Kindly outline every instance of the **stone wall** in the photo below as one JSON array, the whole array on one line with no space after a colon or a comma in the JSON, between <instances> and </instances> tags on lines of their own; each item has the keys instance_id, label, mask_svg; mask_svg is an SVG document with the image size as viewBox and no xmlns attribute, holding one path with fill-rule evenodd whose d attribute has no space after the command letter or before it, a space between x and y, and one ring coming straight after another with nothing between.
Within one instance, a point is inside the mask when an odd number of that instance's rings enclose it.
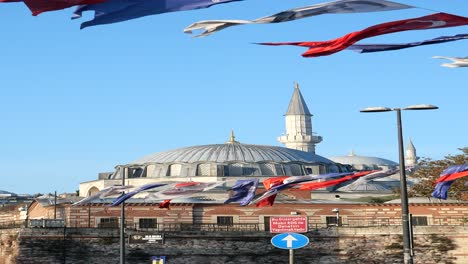
<instances>
[{"instance_id":1,"label":"stone wall","mask_svg":"<svg viewBox=\"0 0 468 264\"><path fill-rule=\"evenodd\" d=\"M201 263L206 264L229 263L289 263L289 252L272 246L270 241L273 234L262 232L237 233L229 232L174 232L165 234L164 243L146 244L127 244L126 259L128 264L150 263L151 256L166 256L168 264L186 264ZM0 264L29 263L79 263L88 264L119 263L119 235L117 229L74 229L70 228L51 229L32 228L17 230L0 230L2 239ZM362 228L334 227L314 230L306 234L311 242L305 247L294 251L295 263L303 264L347 263L354 264L370 264L374 263L385 264L402 263L402 245L401 228L393 226L384 227ZM468 263L466 244L468 240L468 228L461 226L456 227L446 226L432 226L430 227L415 227L414 233L415 241L415 264L435 264Z\"/></svg>"},{"instance_id":2,"label":"stone wall","mask_svg":"<svg viewBox=\"0 0 468 264\"><path fill-rule=\"evenodd\" d=\"M4 264L15 263L18 255L19 249L18 244L19 240L18 239L18 235L20 231L20 229L7 229L1 230L0 228L0 264Z\"/></svg>"}]
</instances>

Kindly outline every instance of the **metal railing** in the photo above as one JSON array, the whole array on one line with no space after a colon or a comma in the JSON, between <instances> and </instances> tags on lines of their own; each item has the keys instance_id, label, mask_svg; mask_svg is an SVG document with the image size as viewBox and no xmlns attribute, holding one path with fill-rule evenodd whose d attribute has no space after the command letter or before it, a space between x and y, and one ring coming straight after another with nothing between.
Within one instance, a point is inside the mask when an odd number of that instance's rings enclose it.
<instances>
[{"instance_id":1,"label":"metal railing","mask_svg":"<svg viewBox=\"0 0 468 264\"><path fill-rule=\"evenodd\" d=\"M268 224L262 223L237 223L222 225L224 224L208 223L164 223L140 225L131 221L126 221L126 228L130 230L153 231L175 232L179 231L228 232L252 232L268 230ZM56 221L46 221L51 224L33 225L31 220L19 220L15 221L4 221L0 222L0 229L20 228L24 227L37 228L55 228L59 227L82 228L115 229L119 229L119 222L109 222L85 225L81 222L69 221L59 225L55 224ZM356 218L344 217L338 226L359 228L366 227L401 226L401 218ZM442 217L427 217L426 221L413 222L413 226L468 226L468 217L456 216L446 216ZM309 230L328 228L332 226L337 226L336 223L329 223L322 221L314 221L310 218L308 226Z\"/></svg>"},{"instance_id":2,"label":"metal railing","mask_svg":"<svg viewBox=\"0 0 468 264\"><path fill-rule=\"evenodd\" d=\"M26 220L18 220L16 221L12 221L0 222L0 229L4 229L19 228L26 227L27 225L27 224Z\"/></svg>"}]
</instances>

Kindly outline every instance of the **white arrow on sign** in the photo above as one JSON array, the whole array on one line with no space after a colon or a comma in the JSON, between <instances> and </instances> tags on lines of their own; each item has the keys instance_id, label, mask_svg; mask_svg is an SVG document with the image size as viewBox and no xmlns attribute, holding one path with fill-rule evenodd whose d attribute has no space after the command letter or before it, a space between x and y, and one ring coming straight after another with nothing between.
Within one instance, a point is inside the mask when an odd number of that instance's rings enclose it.
<instances>
[{"instance_id":1,"label":"white arrow on sign","mask_svg":"<svg viewBox=\"0 0 468 264\"><path fill-rule=\"evenodd\" d=\"M286 235L286 237L282 239L284 242L284 239L287 243L286 247L288 248L292 248L293 247L292 244L293 241L297 241L298 240L291 235L289 233L287 237Z\"/></svg>"}]
</instances>

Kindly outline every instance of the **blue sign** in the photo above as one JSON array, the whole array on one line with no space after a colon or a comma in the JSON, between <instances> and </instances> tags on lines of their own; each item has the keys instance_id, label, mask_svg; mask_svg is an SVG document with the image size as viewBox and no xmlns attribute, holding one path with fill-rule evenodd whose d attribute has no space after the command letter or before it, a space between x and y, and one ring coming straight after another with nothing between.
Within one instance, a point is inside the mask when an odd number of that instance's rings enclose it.
<instances>
[{"instance_id":1,"label":"blue sign","mask_svg":"<svg viewBox=\"0 0 468 264\"><path fill-rule=\"evenodd\" d=\"M164 256L152 256L151 259L152 263L150 264L164 264L166 263L165 259L166 261L166 257Z\"/></svg>"},{"instance_id":2,"label":"blue sign","mask_svg":"<svg viewBox=\"0 0 468 264\"><path fill-rule=\"evenodd\" d=\"M309 238L306 236L300 234L294 233L283 233L275 236L271 239L271 242L275 247L283 249L295 249L300 248L306 246L309 242Z\"/></svg>"}]
</instances>

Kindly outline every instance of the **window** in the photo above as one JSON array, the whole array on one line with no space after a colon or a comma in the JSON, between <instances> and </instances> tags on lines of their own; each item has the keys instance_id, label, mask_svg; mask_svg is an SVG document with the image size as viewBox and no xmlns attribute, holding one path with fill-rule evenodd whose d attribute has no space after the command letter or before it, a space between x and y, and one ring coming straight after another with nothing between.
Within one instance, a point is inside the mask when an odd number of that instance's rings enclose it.
<instances>
[{"instance_id":1,"label":"window","mask_svg":"<svg viewBox=\"0 0 468 264\"><path fill-rule=\"evenodd\" d=\"M271 164L265 163L264 164L260 164L261 175L270 176L275 175L275 164Z\"/></svg>"},{"instance_id":2,"label":"window","mask_svg":"<svg viewBox=\"0 0 468 264\"><path fill-rule=\"evenodd\" d=\"M428 225L427 218L426 216L412 216L412 225L415 226L426 226Z\"/></svg>"},{"instance_id":3,"label":"window","mask_svg":"<svg viewBox=\"0 0 468 264\"><path fill-rule=\"evenodd\" d=\"M327 226L341 226L341 221L342 223L341 219L342 221L341 217L337 218L336 216L327 216L326 218L326 222Z\"/></svg>"},{"instance_id":4,"label":"window","mask_svg":"<svg viewBox=\"0 0 468 264\"><path fill-rule=\"evenodd\" d=\"M233 217L231 216L218 216L217 219L217 223L218 225L231 226L233 225Z\"/></svg>"},{"instance_id":5,"label":"window","mask_svg":"<svg viewBox=\"0 0 468 264\"><path fill-rule=\"evenodd\" d=\"M114 217L110 218L101 218L99 223L98 226L98 227L103 228L118 228L119 226L118 219L117 217Z\"/></svg>"},{"instance_id":6,"label":"window","mask_svg":"<svg viewBox=\"0 0 468 264\"><path fill-rule=\"evenodd\" d=\"M181 175L181 171L182 167L180 164L173 164L169 166L168 176L179 176Z\"/></svg>"},{"instance_id":7,"label":"window","mask_svg":"<svg viewBox=\"0 0 468 264\"><path fill-rule=\"evenodd\" d=\"M292 176L299 176L303 175L301 167L299 164L289 164Z\"/></svg>"},{"instance_id":8,"label":"window","mask_svg":"<svg viewBox=\"0 0 468 264\"><path fill-rule=\"evenodd\" d=\"M139 228L157 228L157 219L155 218L140 218L139 221Z\"/></svg>"},{"instance_id":9,"label":"window","mask_svg":"<svg viewBox=\"0 0 468 264\"><path fill-rule=\"evenodd\" d=\"M211 168L210 164L200 164L197 166L197 170L196 175L199 176L210 176L210 166Z\"/></svg>"},{"instance_id":10,"label":"window","mask_svg":"<svg viewBox=\"0 0 468 264\"><path fill-rule=\"evenodd\" d=\"M242 164L236 163L229 165L229 176L242 176Z\"/></svg>"}]
</instances>

